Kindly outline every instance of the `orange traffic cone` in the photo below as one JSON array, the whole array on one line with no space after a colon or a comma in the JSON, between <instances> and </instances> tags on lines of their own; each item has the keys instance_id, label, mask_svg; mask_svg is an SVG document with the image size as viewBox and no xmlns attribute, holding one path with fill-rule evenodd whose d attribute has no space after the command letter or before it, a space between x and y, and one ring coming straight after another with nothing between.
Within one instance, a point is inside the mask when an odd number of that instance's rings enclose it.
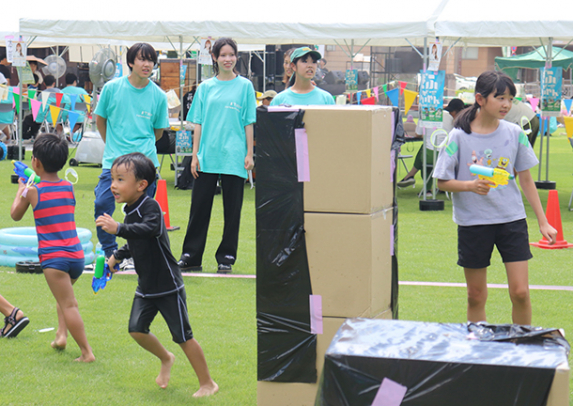
<instances>
[{"instance_id":1,"label":"orange traffic cone","mask_svg":"<svg viewBox=\"0 0 573 406\"><path fill-rule=\"evenodd\" d=\"M558 232L555 244L549 246L548 240L543 237L539 242L530 244L537 247L547 249L560 249L573 247L573 244L568 243L564 238L563 234L559 203L558 194L557 190L550 190L547 203L546 216L550 225L554 227Z\"/></svg>"},{"instance_id":2,"label":"orange traffic cone","mask_svg":"<svg viewBox=\"0 0 573 406\"><path fill-rule=\"evenodd\" d=\"M165 179L161 179L157 181L156 199L160 206L162 210L164 215L164 219L167 231L172 231L180 229L180 227L176 226L171 227L170 222L168 202L166 183Z\"/></svg>"}]
</instances>

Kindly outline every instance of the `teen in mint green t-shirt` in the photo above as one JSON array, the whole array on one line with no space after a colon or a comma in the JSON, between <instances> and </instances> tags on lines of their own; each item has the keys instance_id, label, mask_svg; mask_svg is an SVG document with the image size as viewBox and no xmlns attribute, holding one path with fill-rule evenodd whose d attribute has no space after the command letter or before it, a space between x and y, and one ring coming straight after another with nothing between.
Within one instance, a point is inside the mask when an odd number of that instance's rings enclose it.
<instances>
[{"instance_id":1,"label":"teen in mint green t-shirt","mask_svg":"<svg viewBox=\"0 0 573 406\"><path fill-rule=\"evenodd\" d=\"M245 182L247 171L253 169L253 124L256 120L256 99L252 82L238 75L235 69L238 49L235 41L230 38L220 38L213 45L212 54L216 76L200 84L195 94L187 119L195 124L193 139L193 156L191 164L191 172L194 178L190 214L187 232L184 239L181 258L178 264L182 271L202 271L202 259L206 243L214 195L219 180L222 188L224 212L224 226L223 237L215 255L218 265L217 273L230 273L237 257L239 228Z\"/></svg>"},{"instance_id":2,"label":"teen in mint green t-shirt","mask_svg":"<svg viewBox=\"0 0 573 406\"><path fill-rule=\"evenodd\" d=\"M271 106L284 104L293 105L330 105L335 104L331 94L319 88L312 84L312 79L316 73L317 63L321 56L319 52L313 50L308 47L302 47L296 49L291 55L291 69L294 72L289 83L290 87L277 95L271 102Z\"/></svg>"}]
</instances>

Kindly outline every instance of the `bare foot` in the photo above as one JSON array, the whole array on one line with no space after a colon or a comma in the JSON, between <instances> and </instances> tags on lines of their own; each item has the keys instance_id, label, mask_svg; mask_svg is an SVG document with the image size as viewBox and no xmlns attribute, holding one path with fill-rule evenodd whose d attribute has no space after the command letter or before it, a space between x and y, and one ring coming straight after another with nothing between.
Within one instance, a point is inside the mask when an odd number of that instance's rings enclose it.
<instances>
[{"instance_id":1,"label":"bare foot","mask_svg":"<svg viewBox=\"0 0 573 406\"><path fill-rule=\"evenodd\" d=\"M217 384L212 380L209 384L201 386L199 390L195 393L194 392L193 397L204 397L213 395L219 391L219 388Z\"/></svg>"},{"instance_id":2,"label":"bare foot","mask_svg":"<svg viewBox=\"0 0 573 406\"><path fill-rule=\"evenodd\" d=\"M56 350L61 351L65 350L67 342L67 340L56 337L56 339L51 343L51 347L55 349Z\"/></svg>"},{"instance_id":3,"label":"bare foot","mask_svg":"<svg viewBox=\"0 0 573 406\"><path fill-rule=\"evenodd\" d=\"M85 356L83 355L73 361L80 362L90 363L95 361L95 356L92 354L94 353L91 353Z\"/></svg>"},{"instance_id":4,"label":"bare foot","mask_svg":"<svg viewBox=\"0 0 573 406\"><path fill-rule=\"evenodd\" d=\"M171 353L169 353L169 361L163 362L162 360L160 373L156 379L156 383L163 389L167 388L170 378L170 372L175 360L175 356Z\"/></svg>"}]
</instances>

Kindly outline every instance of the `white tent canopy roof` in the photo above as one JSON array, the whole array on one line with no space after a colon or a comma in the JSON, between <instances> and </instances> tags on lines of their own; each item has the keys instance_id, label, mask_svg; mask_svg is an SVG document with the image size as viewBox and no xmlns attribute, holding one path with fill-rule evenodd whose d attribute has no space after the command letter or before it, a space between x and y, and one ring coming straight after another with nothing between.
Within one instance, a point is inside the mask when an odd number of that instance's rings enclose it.
<instances>
[{"instance_id":1,"label":"white tent canopy roof","mask_svg":"<svg viewBox=\"0 0 573 406\"><path fill-rule=\"evenodd\" d=\"M354 41L354 45L396 45L423 44L423 37L432 37L434 22L447 0L405 0L392 2L376 0L366 0L350 5L323 0L312 1L300 0L278 3L265 0L250 0L240 3L224 0L216 4L205 2L195 2L192 8L187 0L171 0L163 7L134 7L133 3L120 0L102 0L94 3L89 12L72 10L62 15L61 8L52 2L50 6L26 7L26 18L21 18L19 26L21 36L38 37L37 41L63 44L98 43L125 45L129 42L168 42L167 37L173 42L192 43L196 38L230 36L239 43L278 44L298 43L344 45ZM63 0L54 2L63 4ZM48 36L48 42L42 36Z\"/></svg>"},{"instance_id":2,"label":"white tent canopy roof","mask_svg":"<svg viewBox=\"0 0 573 406\"><path fill-rule=\"evenodd\" d=\"M569 3L562 0L544 0L540 2L535 0L508 1L496 0L482 0L478 2L463 0L450 0L437 19L435 25L435 34L442 40L449 39L453 41L461 38L459 45L470 46L538 46L542 44L547 45L548 40L551 36L556 43L566 43L573 39L573 16Z\"/></svg>"}]
</instances>

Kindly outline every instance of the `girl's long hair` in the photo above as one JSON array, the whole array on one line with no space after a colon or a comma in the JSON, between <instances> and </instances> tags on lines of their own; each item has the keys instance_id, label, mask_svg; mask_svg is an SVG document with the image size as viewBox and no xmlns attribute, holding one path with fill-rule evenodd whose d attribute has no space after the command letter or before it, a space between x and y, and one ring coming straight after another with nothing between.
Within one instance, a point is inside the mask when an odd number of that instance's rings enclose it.
<instances>
[{"instance_id":1,"label":"girl's long hair","mask_svg":"<svg viewBox=\"0 0 573 406\"><path fill-rule=\"evenodd\" d=\"M318 58L317 60L314 55L307 54L300 57L294 59L291 63L294 63L296 68L296 66L297 62L302 59L305 58L310 57L312 58L314 63L316 63L318 62ZM296 81L296 69L295 69L288 83L287 88L293 86Z\"/></svg>"},{"instance_id":2,"label":"girl's long hair","mask_svg":"<svg viewBox=\"0 0 573 406\"><path fill-rule=\"evenodd\" d=\"M284 62L284 59L288 59L288 63L290 66L290 57L293 52L294 52L295 48L291 48L284 52L283 59ZM287 74L287 73L286 69L285 69L282 82L284 83L286 87L288 87L288 83L290 78ZM294 71L293 74L294 76Z\"/></svg>"},{"instance_id":3,"label":"girl's long hair","mask_svg":"<svg viewBox=\"0 0 573 406\"><path fill-rule=\"evenodd\" d=\"M503 72L495 71L486 71L481 74L476 81L475 90L475 94L479 93L482 97L486 98L495 91L494 96L496 97L505 93L508 88L511 95L515 97L516 93L516 88L511 78ZM471 107L460 112L454 123L455 128L460 128L469 135L471 132L471 124L475 117L480 107L476 100Z\"/></svg>"},{"instance_id":4,"label":"girl's long hair","mask_svg":"<svg viewBox=\"0 0 573 406\"><path fill-rule=\"evenodd\" d=\"M237 43L231 38L227 37L223 37L216 40L211 49L213 61L213 67L216 77L219 73L219 67L217 61L220 54L221 48L226 45L228 45L232 47L238 59L238 50ZM239 74L235 66L232 71L238 76Z\"/></svg>"}]
</instances>

